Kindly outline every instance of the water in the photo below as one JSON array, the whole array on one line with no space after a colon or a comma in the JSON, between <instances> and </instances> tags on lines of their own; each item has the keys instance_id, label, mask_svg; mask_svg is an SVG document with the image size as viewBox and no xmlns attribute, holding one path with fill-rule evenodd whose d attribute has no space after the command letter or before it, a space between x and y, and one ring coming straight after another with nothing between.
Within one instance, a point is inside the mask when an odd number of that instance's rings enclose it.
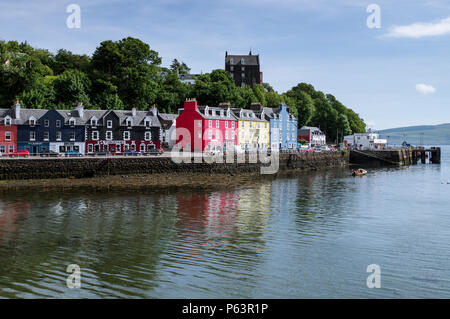
<instances>
[{"instance_id":1,"label":"water","mask_svg":"<svg viewBox=\"0 0 450 319\"><path fill-rule=\"evenodd\" d=\"M366 177L349 177L349 170L334 170L263 182L255 186L208 193L181 192L165 194L108 193L96 194L12 194L0 196L0 297L9 298L57 297L62 298L330 298L450 298L450 183L450 147L444 147L441 165L420 165L403 168L371 169ZM81 268L81 289L69 289L66 285L68 264L78 264ZM381 289L368 289L366 267L375 263L381 267Z\"/></svg>"}]
</instances>

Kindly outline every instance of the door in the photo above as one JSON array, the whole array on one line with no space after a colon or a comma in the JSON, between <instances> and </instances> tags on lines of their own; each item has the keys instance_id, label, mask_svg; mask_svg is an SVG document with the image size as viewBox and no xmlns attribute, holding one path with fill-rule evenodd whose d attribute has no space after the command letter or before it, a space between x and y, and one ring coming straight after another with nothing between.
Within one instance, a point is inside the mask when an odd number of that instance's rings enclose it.
<instances>
[{"instance_id":1,"label":"door","mask_svg":"<svg viewBox=\"0 0 450 319\"><path fill-rule=\"evenodd\" d=\"M32 146L32 154L30 155L37 155L39 153L38 150L38 146Z\"/></svg>"}]
</instances>

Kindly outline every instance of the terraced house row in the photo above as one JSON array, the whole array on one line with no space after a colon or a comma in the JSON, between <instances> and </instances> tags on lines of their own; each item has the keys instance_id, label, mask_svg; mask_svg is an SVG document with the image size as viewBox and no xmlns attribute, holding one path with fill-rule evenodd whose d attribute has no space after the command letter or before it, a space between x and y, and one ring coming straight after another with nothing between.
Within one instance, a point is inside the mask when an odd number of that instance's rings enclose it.
<instances>
[{"instance_id":1,"label":"terraced house row","mask_svg":"<svg viewBox=\"0 0 450 319\"><path fill-rule=\"evenodd\" d=\"M162 131L160 116L155 106L147 111L128 110L85 110L81 103L73 110L22 109L18 100L11 109L0 109L0 153L5 156L15 151L28 150L33 156L49 150L60 153L71 151L78 152L84 155L102 151L107 151L113 154L122 153L127 150L133 150L145 152L152 148L160 148Z\"/></svg>"},{"instance_id":2,"label":"terraced house row","mask_svg":"<svg viewBox=\"0 0 450 319\"><path fill-rule=\"evenodd\" d=\"M282 104L279 108L267 108L258 103L253 103L249 109L237 108L232 108L229 103L222 103L217 107L199 106L194 98L184 102L184 108L180 109L176 122L177 136L177 143L180 148L184 148L194 152L199 152L219 150L250 150L270 148L274 150L288 150L297 148L297 119L289 111L286 105Z\"/></svg>"}]
</instances>

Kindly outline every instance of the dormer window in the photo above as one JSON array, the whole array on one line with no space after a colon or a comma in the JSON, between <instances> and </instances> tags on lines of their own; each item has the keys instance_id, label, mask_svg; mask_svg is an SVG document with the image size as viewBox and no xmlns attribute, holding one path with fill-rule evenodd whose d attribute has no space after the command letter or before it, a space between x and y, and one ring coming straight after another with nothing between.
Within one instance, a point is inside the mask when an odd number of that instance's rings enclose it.
<instances>
[{"instance_id":1,"label":"dormer window","mask_svg":"<svg viewBox=\"0 0 450 319\"><path fill-rule=\"evenodd\" d=\"M245 63L245 59L243 58L241 58L241 64L244 65Z\"/></svg>"},{"instance_id":2,"label":"dormer window","mask_svg":"<svg viewBox=\"0 0 450 319\"><path fill-rule=\"evenodd\" d=\"M151 124L151 120L149 119L145 119L144 123L146 128L150 128Z\"/></svg>"},{"instance_id":3,"label":"dormer window","mask_svg":"<svg viewBox=\"0 0 450 319\"><path fill-rule=\"evenodd\" d=\"M74 120L76 119L72 118L69 120L69 125L71 126L75 126L76 121Z\"/></svg>"},{"instance_id":4,"label":"dormer window","mask_svg":"<svg viewBox=\"0 0 450 319\"><path fill-rule=\"evenodd\" d=\"M34 118L30 118L29 120L30 126L34 127L36 124L36 119Z\"/></svg>"},{"instance_id":5,"label":"dormer window","mask_svg":"<svg viewBox=\"0 0 450 319\"><path fill-rule=\"evenodd\" d=\"M10 117L6 117L5 120L5 124L6 126L10 126L11 124L11 118Z\"/></svg>"},{"instance_id":6,"label":"dormer window","mask_svg":"<svg viewBox=\"0 0 450 319\"><path fill-rule=\"evenodd\" d=\"M234 61L233 58L230 58L229 63L232 64L233 64Z\"/></svg>"},{"instance_id":7,"label":"dormer window","mask_svg":"<svg viewBox=\"0 0 450 319\"><path fill-rule=\"evenodd\" d=\"M98 123L97 117L96 119L95 117L91 119L91 126L96 127Z\"/></svg>"},{"instance_id":8,"label":"dormer window","mask_svg":"<svg viewBox=\"0 0 450 319\"><path fill-rule=\"evenodd\" d=\"M127 127L131 127L132 125L132 119L131 118L127 118L126 121L126 125Z\"/></svg>"}]
</instances>

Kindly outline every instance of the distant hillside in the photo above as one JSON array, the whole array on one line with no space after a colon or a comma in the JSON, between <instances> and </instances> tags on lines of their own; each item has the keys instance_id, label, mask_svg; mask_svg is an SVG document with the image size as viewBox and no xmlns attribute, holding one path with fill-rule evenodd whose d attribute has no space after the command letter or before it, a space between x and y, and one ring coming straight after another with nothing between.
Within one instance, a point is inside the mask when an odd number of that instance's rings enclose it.
<instances>
[{"instance_id":1,"label":"distant hillside","mask_svg":"<svg viewBox=\"0 0 450 319\"><path fill-rule=\"evenodd\" d=\"M450 144L450 123L445 123L447 124L435 125L412 126L408 127L396 128L384 130L379 131L381 138L387 138L390 145L395 144L401 144L405 140L409 143L413 145L423 144L426 145L445 145Z\"/></svg>"}]
</instances>

